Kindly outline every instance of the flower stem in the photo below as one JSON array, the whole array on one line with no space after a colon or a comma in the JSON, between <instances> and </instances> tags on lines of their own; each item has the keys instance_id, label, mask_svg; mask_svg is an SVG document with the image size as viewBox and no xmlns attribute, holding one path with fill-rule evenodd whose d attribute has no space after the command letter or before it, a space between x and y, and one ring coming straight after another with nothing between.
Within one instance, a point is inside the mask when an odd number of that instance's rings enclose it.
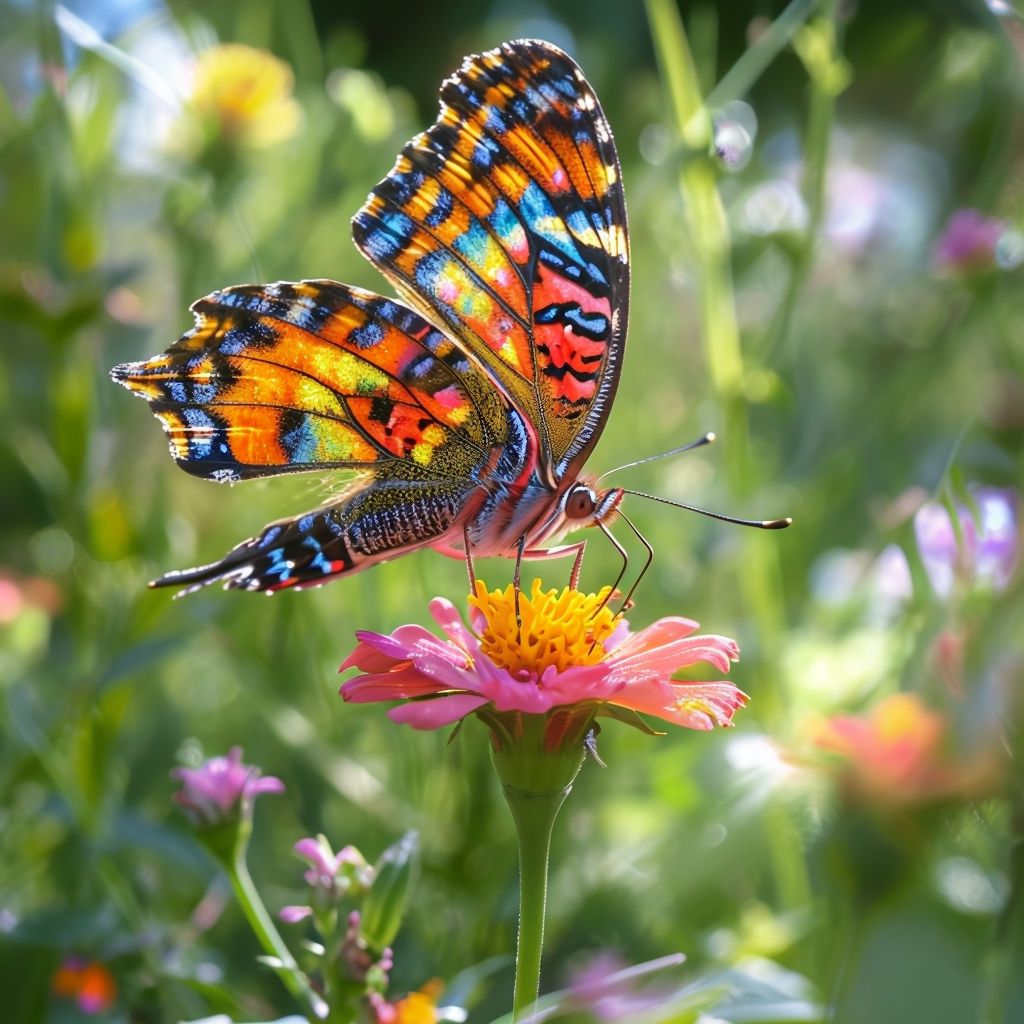
<instances>
[{"instance_id":1,"label":"flower stem","mask_svg":"<svg viewBox=\"0 0 1024 1024\"><path fill-rule=\"evenodd\" d=\"M328 1011L326 1004L311 987L276 928L250 876L243 853L239 852L236 856L226 861L224 866L238 902L254 934L267 955L277 962L275 968L283 983L302 1008L307 1019L312 1022L325 1019Z\"/></svg>"},{"instance_id":2,"label":"flower stem","mask_svg":"<svg viewBox=\"0 0 1024 1024\"><path fill-rule=\"evenodd\" d=\"M505 784L504 793L515 824L518 842L520 887L519 918L513 1004L513 1021L519 1020L531 1010L538 998L545 917L550 844L554 821L572 786L556 792L530 792Z\"/></svg>"}]
</instances>

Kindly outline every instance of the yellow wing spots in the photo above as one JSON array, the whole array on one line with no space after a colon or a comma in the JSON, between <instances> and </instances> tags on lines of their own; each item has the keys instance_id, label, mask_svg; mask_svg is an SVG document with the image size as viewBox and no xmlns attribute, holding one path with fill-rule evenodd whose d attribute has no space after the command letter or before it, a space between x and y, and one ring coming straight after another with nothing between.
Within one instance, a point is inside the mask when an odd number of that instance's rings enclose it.
<instances>
[{"instance_id":1,"label":"yellow wing spots","mask_svg":"<svg viewBox=\"0 0 1024 1024\"><path fill-rule=\"evenodd\" d=\"M329 365L326 359L321 365L325 382L335 390L343 394L364 396L379 395L387 392L390 380L386 373L347 352L338 352L334 350Z\"/></svg>"},{"instance_id":2,"label":"yellow wing spots","mask_svg":"<svg viewBox=\"0 0 1024 1024\"><path fill-rule=\"evenodd\" d=\"M418 464L425 467L432 461L435 447L427 443L421 442L414 445L410 453L412 459Z\"/></svg>"},{"instance_id":3,"label":"yellow wing spots","mask_svg":"<svg viewBox=\"0 0 1024 1024\"><path fill-rule=\"evenodd\" d=\"M523 372L523 368L520 363L517 350L511 338L506 337L503 342L498 351L501 358L513 368L519 372Z\"/></svg>"},{"instance_id":4,"label":"yellow wing spots","mask_svg":"<svg viewBox=\"0 0 1024 1024\"><path fill-rule=\"evenodd\" d=\"M604 165L605 175L608 186L610 187L617 183L619 179L618 170L615 164L609 163Z\"/></svg>"},{"instance_id":5,"label":"yellow wing spots","mask_svg":"<svg viewBox=\"0 0 1024 1024\"><path fill-rule=\"evenodd\" d=\"M446 432L443 427L436 423L430 424L423 429L422 436L424 442L436 447L444 442L446 436Z\"/></svg>"},{"instance_id":6,"label":"yellow wing spots","mask_svg":"<svg viewBox=\"0 0 1024 1024\"><path fill-rule=\"evenodd\" d=\"M584 229L573 229L571 234L579 241L585 245L597 248L603 248L607 250L605 243L607 234L604 230L599 234L589 225Z\"/></svg>"},{"instance_id":7,"label":"yellow wing spots","mask_svg":"<svg viewBox=\"0 0 1024 1024\"><path fill-rule=\"evenodd\" d=\"M465 403L449 410L446 415L446 420L453 426L461 426L467 419L471 411L469 403Z\"/></svg>"}]
</instances>

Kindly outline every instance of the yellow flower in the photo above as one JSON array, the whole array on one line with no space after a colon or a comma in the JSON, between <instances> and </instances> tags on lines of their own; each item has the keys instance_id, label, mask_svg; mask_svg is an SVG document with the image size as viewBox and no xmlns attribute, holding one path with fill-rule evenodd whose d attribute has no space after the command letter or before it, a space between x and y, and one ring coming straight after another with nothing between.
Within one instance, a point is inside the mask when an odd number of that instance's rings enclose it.
<instances>
[{"instance_id":1,"label":"yellow flower","mask_svg":"<svg viewBox=\"0 0 1024 1024\"><path fill-rule=\"evenodd\" d=\"M241 44L224 44L212 47L199 55L195 66L191 103L194 110L212 134L243 146L261 148L276 144L294 135L301 121L302 109L293 97L294 77L290 65L268 52Z\"/></svg>"}]
</instances>

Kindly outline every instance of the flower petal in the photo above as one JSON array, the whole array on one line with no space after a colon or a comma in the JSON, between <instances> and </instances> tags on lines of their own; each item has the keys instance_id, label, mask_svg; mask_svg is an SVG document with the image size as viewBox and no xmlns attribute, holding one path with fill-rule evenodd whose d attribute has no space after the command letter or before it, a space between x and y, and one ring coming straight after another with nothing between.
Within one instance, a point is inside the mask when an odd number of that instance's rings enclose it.
<instances>
[{"instance_id":1,"label":"flower petal","mask_svg":"<svg viewBox=\"0 0 1024 1024\"><path fill-rule=\"evenodd\" d=\"M631 634L611 648L606 645L606 650L613 651L616 658L626 657L649 650L656 649L674 641L690 636L700 626L696 621L681 617L666 617L635 633Z\"/></svg>"},{"instance_id":2,"label":"flower petal","mask_svg":"<svg viewBox=\"0 0 1024 1024\"><path fill-rule=\"evenodd\" d=\"M655 674L666 677L679 669L701 663L709 663L721 672L728 672L731 663L739 659L738 645L730 638L713 635L700 635L686 638L680 638L654 646L648 646L638 651L623 652L629 643L623 644L609 659L616 675L624 677L629 681L629 676Z\"/></svg>"},{"instance_id":3,"label":"flower petal","mask_svg":"<svg viewBox=\"0 0 1024 1024\"><path fill-rule=\"evenodd\" d=\"M409 667L403 670L362 675L348 680L341 686L340 693L345 701L357 703L398 700L424 696L445 691L453 687L428 678L414 668Z\"/></svg>"},{"instance_id":4,"label":"flower petal","mask_svg":"<svg viewBox=\"0 0 1024 1024\"><path fill-rule=\"evenodd\" d=\"M312 906L304 905L288 905L281 908L278 915L280 920L286 923L291 924L296 923L308 917L312 916L313 912Z\"/></svg>"},{"instance_id":5,"label":"flower petal","mask_svg":"<svg viewBox=\"0 0 1024 1024\"><path fill-rule=\"evenodd\" d=\"M479 708L488 702L486 698L469 694L454 694L429 700L416 701L400 705L388 711L388 717L395 722L408 724L414 728L423 730L440 728L458 721Z\"/></svg>"},{"instance_id":6,"label":"flower petal","mask_svg":"<svg viewBox=\"0 0 1024 1024\"><path fill-rule=\"evenodd\" d=\"M429 607L430 613L437 623L449 638L461 647L475 659L480 653L479 641L476 635L466 627L458 611L452 603L446 599L439 597L431 601Z\"/></svg>"},{"instance_id":7,"label":"flower petal","mask_svg":"<svg viewBox=\"0 0 1024 1024\"><path fill-rule=\"evenodd\" d=\"M625 687L610 703L657 717L683 727L705 731L729 725L736 710L744 706L749 700L748 696L729 682L691 683L671 683L651 681Z\"/></svg>"}]
</instances>

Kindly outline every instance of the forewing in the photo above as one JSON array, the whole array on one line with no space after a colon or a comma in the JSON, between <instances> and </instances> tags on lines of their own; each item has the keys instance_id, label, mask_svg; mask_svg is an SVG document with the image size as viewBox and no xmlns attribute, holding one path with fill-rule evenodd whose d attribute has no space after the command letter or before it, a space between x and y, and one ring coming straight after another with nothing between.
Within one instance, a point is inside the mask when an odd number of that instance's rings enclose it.
<instances>
[{"instance_id":1,"label":"forewing","mask_svg":"<svg viewBox=\"0 0 1024 1024\"><path fill-rule=\"evenodd\" d=\"M355 469L371 475L414 479L468 479L505 440L506 404L488 377L471 363L461 350L420 316L398 302L328 280L239 286L212 293L191 306L197 325L164 353L146 361L119 365L110 372L114 379L147 400L167 433L173 458L190 473L215 480L235 480L308 470Z\"/></svg>"},{"instance_id":2,"label":"forewing","mask_svg":"<svg viewBox=\"0 0 1024 1024\"><path fill-rule=\"evenodd\" d=\"M595 94L572 59L551 44L525 39L468 59L443 85L438 123L406 145L391 173L379 184L352 222L356 244L422 314L453 332L537 428L548 471L557 479L578 468L598 438L617 384L626 332L629 268L626 216L618 159L610 130Z\"/></svg>"}]
</instances>

